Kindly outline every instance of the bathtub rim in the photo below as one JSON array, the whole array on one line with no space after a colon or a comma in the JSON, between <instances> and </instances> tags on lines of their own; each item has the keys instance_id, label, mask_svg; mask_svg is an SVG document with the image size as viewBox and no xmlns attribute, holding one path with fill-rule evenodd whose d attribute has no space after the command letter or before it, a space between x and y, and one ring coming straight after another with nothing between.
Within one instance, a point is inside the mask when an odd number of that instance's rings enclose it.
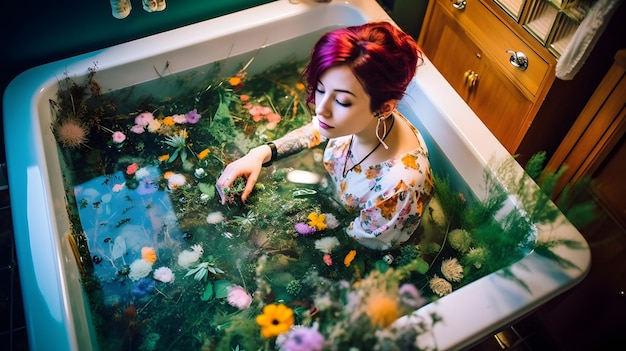
<instances>
[{"instance_id":1,"label":"bathtub rim","mask_svg":"<svg viewBox=\"0 0 626 351\"><path fill-rule=\"evenodd\" d=\"M456 349L469 346L505 324L511 322L578 283L588 272L590 261L588 249L584 252L559 251L567 258L572 256L582 266L580 271L556 269L544 258L533 252L511 267L516 273L534 282L531 297L513 283L493 273L461 288L468 295L482 297L468 305L463 300L466 295L451 294L417 311L415 315L425 317L434 312L443 316L445 324L439 324L434 331L434 340L446 340L438 344L441 349ZM311 8L326 6L355 6L363 10L370 20L381 19L393 22L373 0L348 0L326 4L318 4L302 0L300 4L290 4L288 0L279 0L245 10L96 51L33 68L22 73L9 84L3 98L5 115L34 115L38 109L38 98L51 84L55 84L58 78L47 74L43 80L39 76L51 70L59 74L64 71L84 73L92 64L94 58L107 57L99 69L105 70L123 64L128 60L137 61L241 31L241 26L236 29L225 26L207 36L191 36L216 23L244 22L246 28L257 28L270 22L306 13ZM30 131L29 137L40 136L42 127L37 116L29 124L21 119L5 117L7 159L16 241L16 251L30 253L39 242L33 242L27 214L32 205L25 200L24 194L29 194L29 185L26 170L36 172L30 177L43 188L40 201L53 209L53 197L42 138L32 139L33 145L26 145L33 150L26 155L13 141L19 144L25 139L7 131L22 127ZM414 86L408 95L417 100L429 99L435 112L445 117L450 127L466 145L472 156L488 164L487 156L510 157L508 153L452 89L426 57L425 64L418 71ZM59 301L56 313L25 312L31 347L47 346L51 340L41 341L42 335L57 335L53 339L61 349L78 349L80 342L78 337L65 327L76 322L70 310L72 303L63 292L68 289L63 279L64 271L63 257L58 257L47 267L61 289L53 298ZM509 300L487 300L483 290L503 290L519 298L515 305L503 306ZM63 234L52 231L46 243L60 253L68 251L61 239ZM167 49L155 45L163 35L178 36L182 34L190 34ZM29 278L36 270L31 262L18 256L20 276ZM542 228L542 232L569 234L573 227L567 221L556 228ZM484 315L481 324L453 316L460 307L470 316ZM25 108L17 106L16 99L28 91L31 97ZM24 295L25 308L34 309L40 303ZM114 55L117 50L134 52L132 56L123 59ZM49 228L59 228L53 215L41 221L50 224ZM260 8L276 15L265 17L255 15ZM139 44L152 48L141 52L131 49ZM579 232L573 237L586 243ZM495 316L496 312L500 314L508 313L506 319ZM561 274L558 282L549 274ZM42 321L46 322L43 328L34 325ZM461 156L448 155L453 161ZM471 145L468 140L479 140ZM528 267L534 268L529 274Z\"/></svg>"}]
</instances>

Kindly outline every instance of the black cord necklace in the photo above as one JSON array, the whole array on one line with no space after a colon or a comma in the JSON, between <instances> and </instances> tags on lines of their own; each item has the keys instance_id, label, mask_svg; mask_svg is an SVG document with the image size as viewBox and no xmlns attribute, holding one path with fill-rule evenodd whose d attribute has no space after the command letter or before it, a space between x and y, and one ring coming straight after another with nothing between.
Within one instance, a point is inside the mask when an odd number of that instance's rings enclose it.
<instances>
[{"instance_id":1,"label":"black cord necklace","mask_svg":"<svg viewBox=\"0 0 626 351\"><path fill-rule=\"evenodd\" d=\"M394 125L395 119L392 113L391 117L392 121L387 133L368 154L363 157L358 163L354 164L351 168L347 169L347 162L352 156L352 152L351 150L353 142L353 136L351 137L349 147L344 161L344 165L342 173L343 178L345 178L349 172L358 166L363 162L380 147L390 133Z\"/></svg>"}]
</instances>

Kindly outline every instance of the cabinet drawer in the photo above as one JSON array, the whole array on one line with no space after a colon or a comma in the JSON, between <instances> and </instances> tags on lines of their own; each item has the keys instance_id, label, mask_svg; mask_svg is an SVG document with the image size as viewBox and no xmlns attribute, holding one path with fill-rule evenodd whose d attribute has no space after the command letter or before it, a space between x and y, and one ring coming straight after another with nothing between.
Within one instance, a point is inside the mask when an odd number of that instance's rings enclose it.
<instances>
[{"instance_id":1,"label":"cabinet drawer","mask_svg":"<svg viewBox=\"0 0 626 351\"><path fill-rule=\"evenodd\" d=\"M466 0L465 8L461 9L454 8L452 0L438 0L438 6L442 6L446 12L456 20L459 25L483 52L494 65L500 68L505 75L526 95L533 101L539 91L551 66L538 54L503 23L479 0ZM521 70L510 63L511 54L507 50L524 53L528 59L528 66L526 70Z\"/></svg>"}]
</instances>

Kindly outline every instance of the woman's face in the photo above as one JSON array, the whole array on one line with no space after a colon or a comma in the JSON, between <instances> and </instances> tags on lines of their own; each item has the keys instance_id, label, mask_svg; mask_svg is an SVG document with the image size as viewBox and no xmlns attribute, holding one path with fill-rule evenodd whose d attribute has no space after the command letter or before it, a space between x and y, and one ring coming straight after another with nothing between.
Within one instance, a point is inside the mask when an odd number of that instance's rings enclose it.
<instances>
[{"instance_id":1,"label":"woman's face","mask_svg":"<svg viewBox=\"0 0 626 351\"><path fill-rule=\"evenodd\" d=\"M320 129L320 134L328 138L334 138L351 134L358 134L364 130L369 129L370 122L375 123L376 121L370 108L370 98L360 83L349 68L345 64L328 68L321 76L315 89L315 100L316 106L315 111L319 121Z\"/></svg>"}]
</instances>

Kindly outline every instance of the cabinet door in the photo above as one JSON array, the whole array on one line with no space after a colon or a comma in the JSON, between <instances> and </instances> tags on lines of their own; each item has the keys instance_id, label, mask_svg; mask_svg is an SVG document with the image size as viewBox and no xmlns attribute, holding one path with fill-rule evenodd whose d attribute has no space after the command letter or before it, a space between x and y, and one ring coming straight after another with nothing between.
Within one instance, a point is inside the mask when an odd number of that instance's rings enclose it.
<instances>
[{"instance_id":1,"label":"cabinet door","mask_svg":"<svg viewBox=\"0 0 626 351\"><path fill-rule=\"evenodd\" d=\"M490 59L474 42L445 10L437 3L434 7L429 23L423 38L422 48L424 52L434 65L510 153L514 154L517 148L530 124L529 117L529 112L532 107L532 103Z\"/></svg>"}]
</instances>

